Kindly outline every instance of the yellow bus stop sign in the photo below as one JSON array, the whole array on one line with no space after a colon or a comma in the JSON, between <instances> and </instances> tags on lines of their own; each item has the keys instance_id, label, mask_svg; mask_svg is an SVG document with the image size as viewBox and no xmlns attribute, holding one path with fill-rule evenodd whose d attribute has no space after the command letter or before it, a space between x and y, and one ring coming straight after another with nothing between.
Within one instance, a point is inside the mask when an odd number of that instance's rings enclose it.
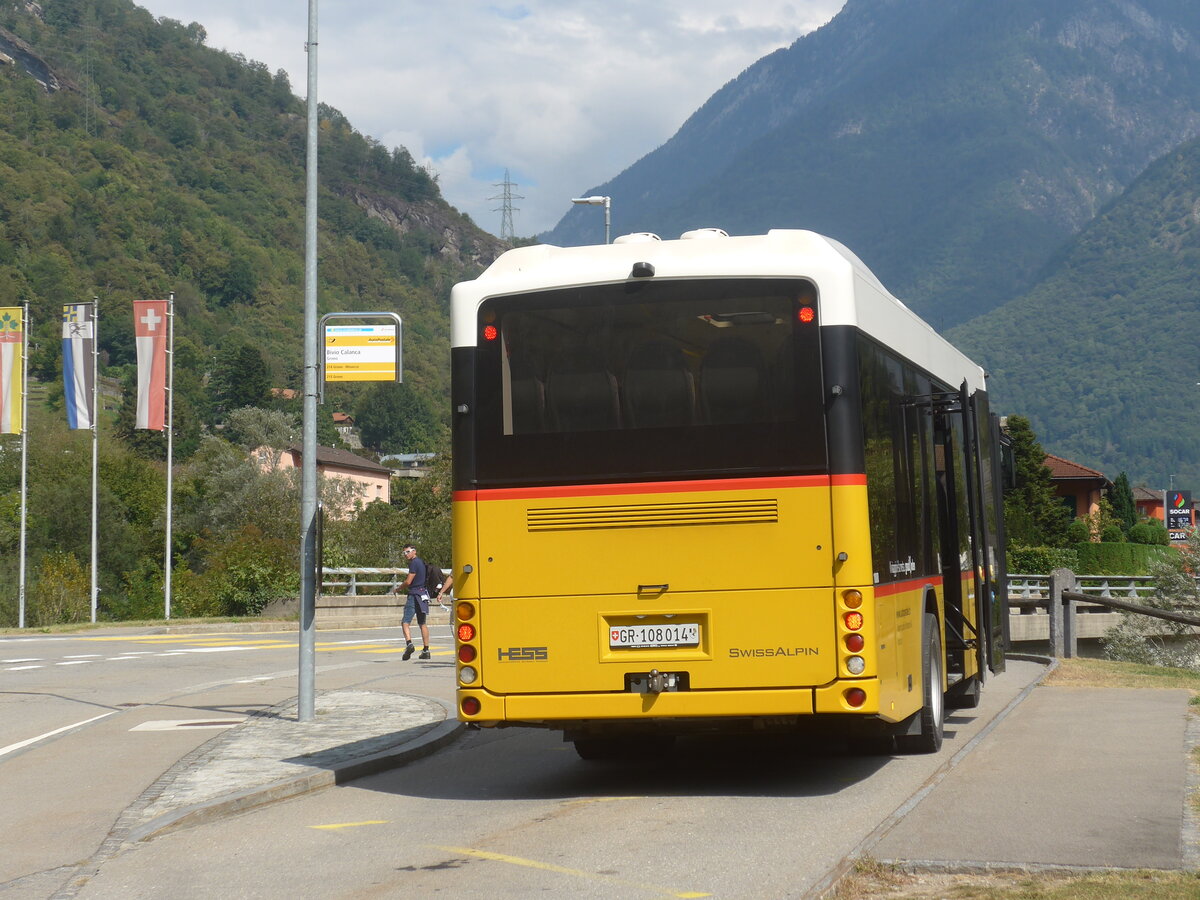
<instances>
[{"instance_id":1,"label":"yellow bus stop sign","mask_svg":"<svg viewBox=\"0 0 1200 900\"><path fill-rule=\"evenodd\" d=\"M372 381L397 381L397 329L395 325L326 325L324 333L325 353L324 378L325 382Z\"/></svg>"}]
</instances>

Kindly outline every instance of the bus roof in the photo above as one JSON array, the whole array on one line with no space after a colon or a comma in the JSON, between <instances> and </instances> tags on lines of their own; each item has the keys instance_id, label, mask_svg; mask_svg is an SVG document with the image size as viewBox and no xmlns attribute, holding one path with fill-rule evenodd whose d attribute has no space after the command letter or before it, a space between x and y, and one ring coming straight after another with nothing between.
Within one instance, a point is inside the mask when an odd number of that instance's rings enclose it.
<instances>
[{"instance_id":1,"label":"bus roof","mask_svg":"<svg viewBox=\"0 0 1200 900\"><path fill-rule=\"evenodd\" d=\"M856 254L837 241L807 230L772 230L764 235L730 237L719 229L706 228L685 233L680 239L663 241L650 234L625 235L611 244L574 247L536 245L513 249L500 256L479 278L454 286L451 299L453 347L476 345L476 309L486 298L542 290L648 278L633 274L634 263L650 263L654 279L762 278L805 277L817 285L822 326L852 325L956 388L965 379L973 390L985 389L983 371L890 293Z\"/></svg>"}]
</instances>

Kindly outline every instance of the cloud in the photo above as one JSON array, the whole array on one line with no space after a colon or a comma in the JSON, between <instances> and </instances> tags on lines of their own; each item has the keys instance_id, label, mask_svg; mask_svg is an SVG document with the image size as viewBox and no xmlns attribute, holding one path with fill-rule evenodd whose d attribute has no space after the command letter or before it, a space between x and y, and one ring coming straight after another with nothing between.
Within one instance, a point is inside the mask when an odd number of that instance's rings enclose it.
<instances>
[{"instance_id":1,"label":"cloud","mask_svg":"<svg viewBox=\"0 0 1200 900\"><path fill-rule=\"evenodd\" d=\"M444 197L488 230L500 230L496 185L507 167L524 198L513 218L517 234L530 235L550 228L569 208L569 198L603 183L664 142L710 95L758 59L831 19L845 0L745 0L731 13L729 3L716 0L659 0L653 4L628 0L530 0L520 3L378 3L374 0L325 0L318 12L318 93L322 101L341 110L356 128L390 146L400 145L438 173ZM292 0L209 0L198 7L192 0L140 0L154 15L201 23L209 34L207 43L287 71L294 89L303 96L307 85L307 7Z\"/></svg>"}]
</instances>

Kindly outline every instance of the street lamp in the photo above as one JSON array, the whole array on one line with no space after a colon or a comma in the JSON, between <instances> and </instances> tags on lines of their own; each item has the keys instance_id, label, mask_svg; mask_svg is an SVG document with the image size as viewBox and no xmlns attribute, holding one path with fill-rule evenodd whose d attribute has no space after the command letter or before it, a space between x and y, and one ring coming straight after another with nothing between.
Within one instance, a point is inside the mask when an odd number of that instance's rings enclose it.
<instances>
[{"instance_id":1,"label":"street lamp","mask_svg":"<svg viewBox=\"0 0 1200 900\"><path fill-rule=\"evenodd\" d=\"M611 200L610 196L591 196L583 198L573 198L571 203L580 205L604 206L605 228L605 244L610 243L610 222Z\"/></svg>"}]
</instances>

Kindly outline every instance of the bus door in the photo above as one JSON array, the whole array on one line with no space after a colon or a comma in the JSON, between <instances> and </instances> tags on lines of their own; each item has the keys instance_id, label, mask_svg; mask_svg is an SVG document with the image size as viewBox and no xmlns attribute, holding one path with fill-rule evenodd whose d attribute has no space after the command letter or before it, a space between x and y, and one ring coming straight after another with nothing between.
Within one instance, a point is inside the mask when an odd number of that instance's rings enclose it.
<instances>
[{"instance_id":1,"label":"bus door","mask_svg":"<svg viewBox=\"0 0 1200 900\"><path fill-rule=\"evenodd\" d=\"M985 393L970 394L965 381L959 391L933 395L931 400L934 422L935 459L940 539L945 596L947 648L971 652L976 658L978 677L983 682L986 671L998 672L1004 669L1002 620L995 613L1006 601L1002 547L999 543L999 511L995 499L996 480L993 476L993 443Z\"/></svg>"}]
</instances>

